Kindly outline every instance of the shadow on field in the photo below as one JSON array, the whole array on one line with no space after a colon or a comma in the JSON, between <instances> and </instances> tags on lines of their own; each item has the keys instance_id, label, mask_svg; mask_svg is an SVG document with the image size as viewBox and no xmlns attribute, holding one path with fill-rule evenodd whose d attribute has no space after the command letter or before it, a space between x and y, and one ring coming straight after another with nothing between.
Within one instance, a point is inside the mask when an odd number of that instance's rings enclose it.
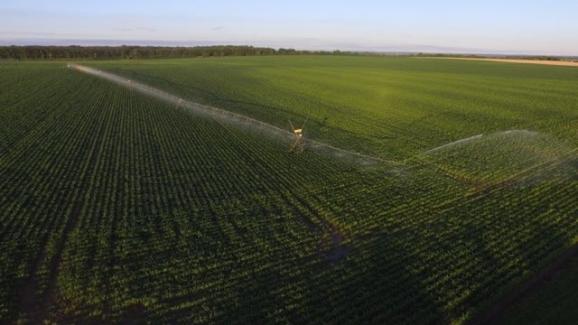
<instances>
[{"instance_id":1,"label":"shadow on field","mask_svg":"<svg viewBox=\"0 0 578 325\"><path fill-rule=\"evenodd\" d=\"M532 299L536 294L552 285L551 280L559 275L566 263L578 254L578 246L568 247L569 235L553 227L545 224L534 227L530 230L531 235L530 242L535 243L541 243L530 249L525 245L517 247L517 255L528 268L530 273L514 280L515 284L497 296L487 308L482 308L481 312L470 322L473 324L507 324L504 320L511 316L516 316L514 310L517 305L528 298ZM552 324L559 323L547 317L564 315L574 310L560 310L556 313L544 314L539 311L527 310L523 313L530 315L535 312L534 317L527 317L526 322L532 318L532 322L544 324ZM568 296L562 293L561 297ZM551 302L542 302L546 304Z\"/></svg>"},{"instance_id":2,"label":"shadow on field","mask_svg":"<svg viewBox=\"0 0 578 325\"><path fill-rule=\"evenodd\" d=\"M382 237L376 237L363 242L351 251L349 256L338 261L328 261L325 257L315 256L320 260L311 268L301 268L298 263L288 265L287 272L303 273L287 278L278 273L260 273L253 281L244 284L238 293L239 299L237 307L227 306L218 322L228 324L286 322L297 324L387 324L446 323L444 314L433 297L429 296L418 276L405 267L407 260L411 258L405 254L402 248Z\"/></svg>"},{"instance_id":3,"label":"shadow on field","mask_svg":"<svg viewBox=\"0 0 578 325\"><path fill-rule=\"evenodd\" d=\"M311 313L310 318L301 321L310 321L335 323L364 324L394 324L439 323L444 322L445 315L434 299L426 290L423 282L423 277L409 269L408 265L418 264L415 256L410 256L407 251L393 240L383 236L379 236L360 242L358 246L353 249L347 259L341 264L332 265L308 283L308 289L307 299L303 306Z\"/></svg>"}]
</instances>

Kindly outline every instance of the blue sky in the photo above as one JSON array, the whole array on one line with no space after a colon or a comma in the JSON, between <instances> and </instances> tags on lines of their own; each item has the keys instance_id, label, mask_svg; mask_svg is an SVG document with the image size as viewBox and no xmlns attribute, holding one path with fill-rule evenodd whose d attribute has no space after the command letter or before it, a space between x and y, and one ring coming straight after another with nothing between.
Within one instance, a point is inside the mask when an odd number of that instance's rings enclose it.
<instances>
[{"instance_id":1,"label":"blue sky","mask_svg":"<svg viewBox=\"0 0 578 325\"><path fill-rule=\"evenodd\" d=\"M169 44L188 45L222 43L310 49L372 50L379 51L443 51L578 55L578 1L574 0L469 0L400 0L396 1L358 0L308 0L254 0L232 1L218 0L188 1L178 0L142 1L103 0L87 1L1 0L0 5L0 42L4 44L24 44L28 43L57 44L73 43L96 44Z\"/></svg>"}]
</instances>

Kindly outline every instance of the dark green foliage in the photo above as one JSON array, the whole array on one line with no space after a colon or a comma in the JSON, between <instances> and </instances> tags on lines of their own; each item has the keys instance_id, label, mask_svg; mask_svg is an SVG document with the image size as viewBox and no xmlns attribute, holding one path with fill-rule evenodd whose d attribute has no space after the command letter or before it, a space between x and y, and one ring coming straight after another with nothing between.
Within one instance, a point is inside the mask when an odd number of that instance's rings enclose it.
<instances>
[{"instance_id":1,"label":"dark green foliage","mask_svg":"<svg viewBox=\"0 0 578 325\"><path fill-rule=\"evenodd\" d=\"M0 59L38 60L57 59L131 59L164 58L203 57L222 56L241 56L264 55L273 55L279 53L287 53L283 50L278 51L271 48L266 48L247 46L215 46L193 47L166 47L144 46L93 46L89 47L81 46L6 46L0 48Z\"/></svg>"},{"instance_id":2,"label":"dark green foliage","mask_svg":"<svg viewBox=\"0 0 578 325\"><path fill-rule=\"evenodd\" d=\"M552 270L533 287L529 290L524 292L520 299L506 309L493 320L497 324L573 324L578 318L578 309L576 305L578 301L578 256L576 248L575 253L569 260L558 267Z\"/></svg>"}]
</instances>

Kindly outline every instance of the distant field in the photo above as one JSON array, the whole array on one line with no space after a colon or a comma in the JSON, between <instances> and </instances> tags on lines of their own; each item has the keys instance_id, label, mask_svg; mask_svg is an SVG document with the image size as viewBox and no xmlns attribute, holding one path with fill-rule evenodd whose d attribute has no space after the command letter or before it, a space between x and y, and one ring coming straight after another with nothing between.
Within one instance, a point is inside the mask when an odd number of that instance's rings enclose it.
<instances>
[{"instance_id":1,"label":"distant field","mask_svg":"<svg viewBox=\"0 0 578 325\"><path fill-rule=\"evenodd\" d=\"M578 61L566 61L544 60L518 59L511 59L489 58L458 58L460 57L452 58L448 58L449 59L465 60L478 61L498 62L505 63L510 63L531 64L544 65L555 66L578 67Z\"/></svg>"},{"instance_id":2,"label":"distant field","mask_svg":"<svg viewBox=\"0 0 578 325\"><path fill-rule=\"evenodd\" d=\"M578 235L578 105L578 68L447 60L419 60L408 58L297 56L92 62L84 63L146 83L191 100L240 113L285 128L307 120L305 136L342 148L396 161L395 165L366 168L307 150L299 156L288 152L288 147L264 135L224 125L100 79L69 70L61 63L8 63L0 65L0 321L109 322L147 319L152 322L219 323L458 323L474 319L543 267L546 261L568 248Z\"/></svg>"},{"instance_id":3,"label":"distant field","mask_svg":"<svg viewBox=\"0 0 578 325\"><path fill-rule=\"evenodd\" d=\"M200 60L196 59L156 61L116 61L94 65L124 74L199 101L241 112L288 128L287 119L301 120L310 119L308 130L311 136L350 147L362 147L367 151L386 157L402 159L446 143L478 134L513 129L528 129L545 132L578 143L578 111L576 107L578 70L572 68L441 60L422 60L410 58L350 57L292 57L288 59L276 57Z\"/></svg>"}]
</instances>

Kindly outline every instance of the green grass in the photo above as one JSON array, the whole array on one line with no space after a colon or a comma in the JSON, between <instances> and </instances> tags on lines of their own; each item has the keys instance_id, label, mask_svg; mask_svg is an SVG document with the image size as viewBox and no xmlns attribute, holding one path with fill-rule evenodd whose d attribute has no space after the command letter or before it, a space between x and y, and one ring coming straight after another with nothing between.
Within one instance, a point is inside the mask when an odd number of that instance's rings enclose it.
<instances>
[{"instance_id":1,"label":"green grass","mask_svg":"<svg viewBox=\"0 0 578 325\"><path fill-rule=\"evenodd\" d=\"M34 321L79 322L147 319L154 323L174 322L197 323L417 323L467 321L499 299L504 290L523 281L544 266L542 261L564 250L577 235L578 183L576 176L576 134L578 69L439 60L360 57L263 57L210 59L91 62L95 66L152 84L187 98L245 114L285 127L289 118L296 122L310 117L305 135L331 144L398 161L402 166L365 169L308 151L297 156L287 152L287 147L260 135L227 127L98 79L65 69L62 63L8 63L0 66L0 321ZM428 150L480 133L490 134L487 138L427 154ZM501 137L499 132L523 128L538 132L539 137L525 137L523 132Z\"/></svg>"}]
</instances>

